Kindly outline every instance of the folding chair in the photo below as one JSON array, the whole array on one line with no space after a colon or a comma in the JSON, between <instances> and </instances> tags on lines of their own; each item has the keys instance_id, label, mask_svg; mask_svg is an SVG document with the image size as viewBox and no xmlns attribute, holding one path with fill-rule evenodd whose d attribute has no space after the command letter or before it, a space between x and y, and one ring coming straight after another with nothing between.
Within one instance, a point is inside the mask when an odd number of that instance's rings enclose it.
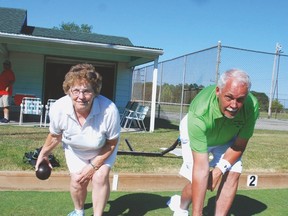
<instances>
[{"instance_id":1,"label":"folding chair","mask_svg":"<svg viewBox=\"0 0 288 216\"><path fill-rule=\"evenodd\" d=\"M40 115L40 127L42 126L42 122L43 106L40 98L23 97L22 102L20 105L20 110L19 125L22 125L23 121L23 115Z\"/></svg>"},{"instance_id":2,"label":"folding chair","mask_svg":"<svg viewBox=\"0 0 288 216\"><path fill-rule=\"evenodd\" d=\"M126 128L127 121L126 117L129 116L133 115L131 114L133 113L138 109L139 105L139 103L137 102L131 102L131 104L128 103L126 106L124 111L121 117L120 125L122 126L123 124ZM130 105L130 107L127 107L127 105Z\"/></svg>"},{"instance_id":3,"label":"folding chair","mask_svg":"<svg viewBox=\"0 0 288 216\"><path fill-rule=\"evenodd\" d=\"M140 129L144 129L146 132L146 128L145 125L144 120L149 110L149 108L148 106L140 105L135 112L131 113L130 115L126 116L126 120L124 128L130 129L129 128L131 127L132 123L133 122L137 123L137 125ZM130 121L129 125L127 128L127 122Z\"/></svg>"},{"instance_id":4,"label":"folding chair","mask_svg":"<svg viewBox=\"0 0 288 216\"><path fill-rule=\"evenodd\" d=\"M131 108L134 102L132 101L128 101L123 111L120 115L120 124L122 124L122 123L125 118L125 117L129 112L129 111Z\"/></svg>"},{"instance_id":5,"label":"folding chair","mask_svg":"<svg viewBox=\"0 0 288 216\"><path fill-rule=\"evenodd\" d=\"M47 104L45 106L45 114L44 123L44 127L46 127L49 114L50 109L53 104L56 100L57 99L48 99Z\"/></svg>"}]
</instances>

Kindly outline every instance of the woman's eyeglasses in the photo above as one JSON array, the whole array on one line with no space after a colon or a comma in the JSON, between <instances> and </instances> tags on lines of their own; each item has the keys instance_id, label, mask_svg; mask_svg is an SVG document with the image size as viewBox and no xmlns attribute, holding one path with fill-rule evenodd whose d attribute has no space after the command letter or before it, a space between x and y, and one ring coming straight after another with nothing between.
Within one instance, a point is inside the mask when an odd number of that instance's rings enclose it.
<instances>
[{"instance_id":1,"label":"woman's eyeglasses","mask_svg":"<svg viewBox=\"0 0 288 216\"><path fill-rule=\"evenodd\" d=\"M71 92L73 96L79 96L81 92L84 96L88 96L92 94L94 92L90 89L86 89L82 90L78 89L74 88L76 89L71 89Z\"/></svg>"}]
</instances>

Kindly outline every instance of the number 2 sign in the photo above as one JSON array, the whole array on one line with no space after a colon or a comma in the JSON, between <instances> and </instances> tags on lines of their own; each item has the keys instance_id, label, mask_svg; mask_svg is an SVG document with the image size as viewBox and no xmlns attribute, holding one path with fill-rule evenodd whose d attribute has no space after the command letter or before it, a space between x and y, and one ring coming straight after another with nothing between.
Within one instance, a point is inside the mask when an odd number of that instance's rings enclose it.
<instances>
[{"instance_id":1,"label":"number 2 sign","mask_svg":"<svg viewBox=\"0 0 288 216\"><path fill-rule=\"evenodd\" d=\"M247 178L247 186L250 187L257 187L258 180L258 176L256 175L248 175Z\"/></svg>"}]
</instances>

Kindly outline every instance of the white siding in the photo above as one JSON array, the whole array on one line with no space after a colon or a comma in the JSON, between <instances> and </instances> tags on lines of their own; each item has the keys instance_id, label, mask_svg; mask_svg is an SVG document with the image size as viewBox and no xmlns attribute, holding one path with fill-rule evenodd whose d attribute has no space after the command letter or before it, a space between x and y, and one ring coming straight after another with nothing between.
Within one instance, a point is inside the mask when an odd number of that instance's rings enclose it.
<instances>
[{"instance_id":1,"label":"white siding","mask_svg":"<svg viewBox=\"0 0 288 216\"><path fill-rule=\"evenodd\" d=\"M14 85L13 95L18 94L31 94L36 96L42 98L43 75L44 74L43 69L44 71L44 59L43 55L39 55L27 53L10 53L10 59L12 64L12 68L14 72L16 77L16 81Z\"/></svg>"},{"instance_id":2,"label":"white siding","mask_svg":"<svg viewBox=\"0 0 288 216\"><path fill-rule=\"evenodd\" d=\"M127 64L122 63L118 63L117 79L115 97L115 103L117 106L120 112L126 105L129 100L130 102L131 97L132 83L132 70L128 68Z\"/></svg>"},{"instance_id":3,"label":"white siding","mask_svg":"<svg viewBox=\"0 0 288 216\"><path fill-rule=\"evenodd\" d=\"M13 96L16 94L29 94L34 95L42 99L44 91L43 87L44 65L44 56L35 54L15 52L10 52L10 59L12 63L12 68L14 72L16 77L16 81L14 85ZM126 106L127 102L131 100L132 82L132 70L128 68L128 64L124 63L118 63L117 72L116 84L115 91L115 102L120 112ZM1 64L5 58L0 58Z\"/></svg>"}]
</instances>

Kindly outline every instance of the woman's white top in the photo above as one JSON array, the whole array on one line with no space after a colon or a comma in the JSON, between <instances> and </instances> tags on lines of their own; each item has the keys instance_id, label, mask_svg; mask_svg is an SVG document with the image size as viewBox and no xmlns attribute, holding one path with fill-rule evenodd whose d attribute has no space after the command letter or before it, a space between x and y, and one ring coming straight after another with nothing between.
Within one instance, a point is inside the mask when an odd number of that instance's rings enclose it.
<instances>
[{"instance_id":1,"label":"woman's white top","mask_svg":"<svg viewBox=\"0 0 288 216\"><path fill-rule=\"evenodd\" d=\"M94 98L91 110L83 126L80 125L76 117L71 97L67 95L58 100L52 105L49 113L50 121L49 129L51 134L62 135L62 140L64 148L70 148L79 158L87 159L95 157L103 146L106 140L114 139L120 136L121 127L120 122L119 112L116 106L112 101L105 97L100 95Z\"/></svg>"}]
</instances>

